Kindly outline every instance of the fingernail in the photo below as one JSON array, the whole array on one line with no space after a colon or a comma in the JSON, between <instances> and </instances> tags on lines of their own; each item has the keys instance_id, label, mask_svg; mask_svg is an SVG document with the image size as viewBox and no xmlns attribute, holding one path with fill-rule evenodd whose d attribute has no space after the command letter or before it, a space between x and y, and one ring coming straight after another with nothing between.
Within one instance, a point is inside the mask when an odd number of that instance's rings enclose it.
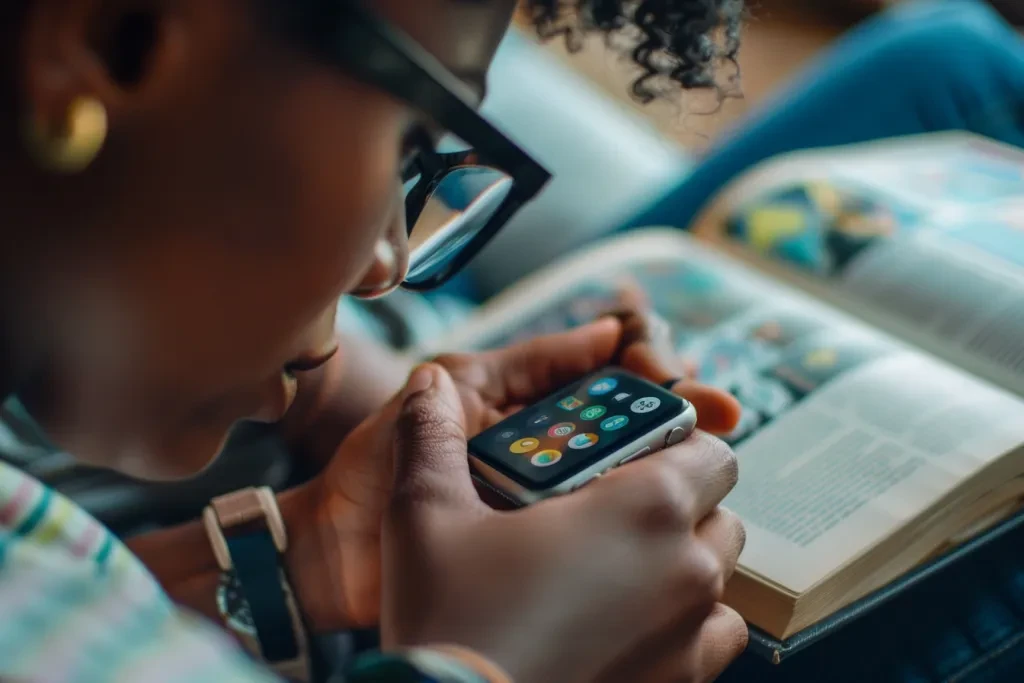
<instances>
[{"instance_id":1,"label":"fingernail","mask_svg":"<svg viewBox=\"0 0 1024 683\"><path fill-rule=\"evenodd\" d=\"M434 379L434 374L432 369L428 366L420 366L414 370L408 380L403 393L403 399L407 399L413 395L420 393L428 389L432 386Z\"/></svg>"}]
</instances>

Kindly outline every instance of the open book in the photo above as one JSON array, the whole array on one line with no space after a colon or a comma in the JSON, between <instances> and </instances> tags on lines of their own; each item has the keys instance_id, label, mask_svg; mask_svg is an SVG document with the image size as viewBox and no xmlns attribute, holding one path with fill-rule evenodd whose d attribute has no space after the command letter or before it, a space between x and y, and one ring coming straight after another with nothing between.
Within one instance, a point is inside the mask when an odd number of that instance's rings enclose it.
<instances>
[{"instance_id":1,"label":"open book","mask_svg":"<svg viewBox=\"0 0 1024 683\"><path fill-rule=\"evenodd\" d=\"M1024 153L959 133L799 154L772 161L739 180L710 208L693 237L678 230L650 229L617 236L545 269L495 298L466 326L426 351L488 348L588 321L624 297L641 297L673 327L675 344L693 377L731 391L745 407L741 423L726 439L738 452L742 479L725 502L747 524L748 542L726 597L752 624L783 640L902 576L911 569L1019 510L1024 502L1024 180Z\"/></svg>"}]
</instances>

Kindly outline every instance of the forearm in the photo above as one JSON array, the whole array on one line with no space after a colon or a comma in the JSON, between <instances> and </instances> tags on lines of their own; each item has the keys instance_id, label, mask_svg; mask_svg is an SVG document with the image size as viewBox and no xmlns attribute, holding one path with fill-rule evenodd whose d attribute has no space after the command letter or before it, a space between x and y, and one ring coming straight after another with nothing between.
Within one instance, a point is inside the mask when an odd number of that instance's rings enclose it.
<instances>
[{"instance_id":1,"label":"forearm","mask_svg":"<svg viewBox=\"0 0 1024 683\"><path fill-rule=\"evenodd\" d=\"M144 564L175 603L205 615L219 623L221 619L216 604L216 590L221 572L202 522L197 521L141 535L127 540L126 545ZM305 486L278 494L278 503L287 529L296 529L308 524L311 517ZM289 577L298 577L306 564L322 561L319 550L311 547L301 536L290 534L289 546L284 558L285 570ZM303 589L291 578L300 607L304 609ZM309 623L312 630L329 630L334 624ZM317 621L315 608L306 615Z\"/></svg>"},{"instance_id":2,"label":"forearm","mask_svg":"<svg viewBox=\"0 0 1024 683\"><path fill-rule=\"evenodd\" d=\"M413 366L411 360L378 343L358 337L340 335L340 352L323 367L300 378L299 392L291 409L281 424L282 434L295 453L312 461L319 468L329 460L337 446L351 430L386 403L403 385Z\"/></svg>"}]
</instances>

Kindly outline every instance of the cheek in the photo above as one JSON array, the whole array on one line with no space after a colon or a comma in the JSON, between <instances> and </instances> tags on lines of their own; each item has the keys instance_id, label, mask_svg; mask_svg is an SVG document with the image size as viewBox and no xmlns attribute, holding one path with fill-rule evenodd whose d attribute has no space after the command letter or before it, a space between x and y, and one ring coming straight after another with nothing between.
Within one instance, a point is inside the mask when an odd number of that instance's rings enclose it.
<instances>
[{"instance_id":1,"label":"cheek","mask_svg":"<svg viewBox=\"0 0 1024 683\"><path fill-rule=\"evenodd\" d=\"M124 195L151 197L145 215L133 216L132 224L148 225L136 244L103 245L79 260L92 270L68 275L67 287L50 300L68 302L54 312L52 380L38 394L37 404L57 432L85 439L82 454L94 452L105 462L139 473L193 470L211 457L244 397L310 344L312 327L343 293L356 287L373 262L374 243L387 231L396 207L396 185L404 112L384 96L344 83L333 73L292 79L288 89L268 101L264 90L224 92L222 102L201 102L204 122L219 112L224 119L206 129L179 130L176 118L156 140L188 140L191 144L120 151L138 172L124 176Z\"/></svg>"},{"instance_id":2,"label":"cheek","mask_svg":"<svg viewBox=\"0 0 1024 683\"><path fill-rule=\"evenodd\" d=\"M367 93L352 100L352 91L332 89L325 83L315 82L295 93L281 117L288 122L282 127L287 133L277 143L279 156L288 160L278 166L283 173L280 186L288 188L289 195L284 199L290 213L284 220L302 263L298 268L316 271L312 275L330 289L332 297L355 288L373 263L376 243L390 231L403 210L398 179L404 115L400 108L375 94ZM337 77L333 73L331 82L337 85Z\"/></svg>"},{"instance_id":3,"label":"cheek","mask_svg":"<svg viewBox=\"0 0 1024 683\"><path fill-rule=\"evenodd\" d=\"M274 254L279 262L261 278L278 277L277 286L290 286L297 279L292 307L321 307L330 299L355 287L372 262L374 244L387 227L394 209L402 140L408 121L408 110L374 90L346 79L336 71L304 64L267 64L263 71L248 64L234 76L234 85L187 104L193 115L169 119L161 140L188 140L187 150L166 143L155 157L135 159L139 167L154 169L153 175L124 192L153 198L147 222L160 224L159 229L174 231L186 226L195 233L224 236L226 241ZM180 120L200 119L208 123L201 130L181 128ZM181 168L169 180L166 168Z\"/></svg>"},{"instance_id":4,"label":"cheek","mask_svg":"<svg viewBox=\"0 0 1024 683\"><path fill-rule=\"evenodd\" d=\"M307 324L289 305L294 289L261 286L255 272L272 273L273 262L237 250L214 250L198 243L177 241L152 244L152 249L119 254L92 275L82 273L71 280L91 283L89 287L66 288L59 307L51 308L48 363L25 397L27 406L54 441L88 462L149 479L177 478L197 473L214 458L233 423L263 409L268 383L278 377L282 366L292 356ZM252 270L215 265L231 262L232 257L245 261ZM194 254L191 260L172 258L185 251Z\"/></svg>"}]
</instances>

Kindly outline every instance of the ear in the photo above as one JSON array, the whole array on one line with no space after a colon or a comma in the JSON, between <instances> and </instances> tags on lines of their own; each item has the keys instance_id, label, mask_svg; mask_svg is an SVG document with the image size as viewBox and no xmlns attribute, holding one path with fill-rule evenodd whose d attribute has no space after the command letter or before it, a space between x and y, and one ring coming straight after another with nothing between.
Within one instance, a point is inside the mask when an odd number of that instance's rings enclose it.
<instances>
[{"instance_id":1,"label":"ear","mask_svg":"<svg viewBox=\"0 0 1024 683\"><path fill-rule=\"evenodd\" d=\"M78 96L94 97L103 104L112 123L129 110L147 100L183 59L187 25L180 10L181 5L196 6L193 2L173 3L168 0L26 0L28 5L21 34L21 62L22 106L44 126L58 128L63 125L70 103Z\"/></svg>"}]
</instances>

